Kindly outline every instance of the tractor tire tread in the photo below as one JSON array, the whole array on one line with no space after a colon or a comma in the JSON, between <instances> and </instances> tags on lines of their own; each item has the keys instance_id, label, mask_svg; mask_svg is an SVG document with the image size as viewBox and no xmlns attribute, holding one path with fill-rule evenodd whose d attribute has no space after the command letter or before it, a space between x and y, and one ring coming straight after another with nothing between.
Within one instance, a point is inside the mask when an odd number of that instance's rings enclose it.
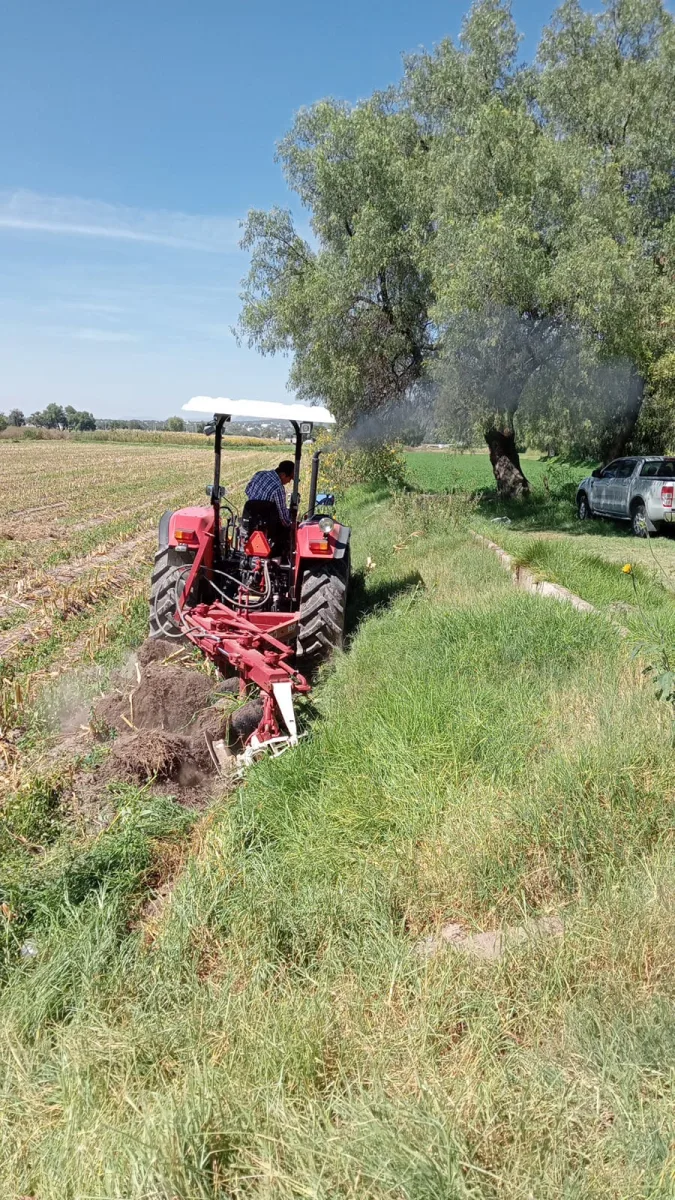
<instances>
[{"instance_id":1,"label":"tractor tire tread","mask_svg":"<svg viewBox=\"0 0 675 1200\"><path fill-rule=\"evenodd\" d=\"M175 587L175 575L177 568L182 568L188 565L183 555L179 558L171 547L166 546L159 549L155 554L154 567L151 577L150 600L150 637L179 636L179 628L173 619L176 604Z\"/></svg>"},{"instance_id":2,"label":"tractor tire tread","mask_svg":"<svg viewBox=\"0 0 675 1200\"><path fill-rule=\"evenodd\" d=\"M296 654L299 659L313 663L329 656L334 650L343 647L347 585L346 570L340 567L326 564L321 570L306 569L302 582L298 632L296 644Z\"/></svg>"}]
</instances>

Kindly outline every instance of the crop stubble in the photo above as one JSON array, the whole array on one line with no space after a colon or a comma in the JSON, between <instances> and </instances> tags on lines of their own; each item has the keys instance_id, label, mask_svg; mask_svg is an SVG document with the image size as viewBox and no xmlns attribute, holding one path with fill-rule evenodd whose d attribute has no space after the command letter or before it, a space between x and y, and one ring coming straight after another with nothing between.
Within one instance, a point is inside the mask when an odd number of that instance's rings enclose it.
<instances>
[{"instance_id":1,"label":"crop stubble","mask_svg":"<svg viewBox=\"0 0 675 1200\"><path fill-rule=\"evenodd\" d=\"M98 445L47 441L7 443L0 446L0 675L2 679L0 725L17 720L23 704L44 676L76 663L81 656L103 648L111 613L124 611L146 590L159 516L164 510L202 501L212 468L212 448L185 450L181 447L107 443ZM223 479L234 502L241 502L244 483L256 469L270 460L270 449L236 449L223 456ZM35 669L35 654L42 646L45 660Z\"/></svg>"}]
</instances>

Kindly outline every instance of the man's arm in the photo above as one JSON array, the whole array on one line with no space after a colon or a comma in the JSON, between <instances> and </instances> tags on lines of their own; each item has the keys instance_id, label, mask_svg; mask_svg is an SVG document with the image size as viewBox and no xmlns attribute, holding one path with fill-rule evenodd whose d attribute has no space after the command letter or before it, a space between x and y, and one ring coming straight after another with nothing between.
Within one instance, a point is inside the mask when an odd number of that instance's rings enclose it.
<instances>
[{"instance_id":1,"label":"man's arm","mask_svg":"<svg viewBox=\"0 0 675 1200\"><path fill-rule=\"evenodd\" d=\"M274 497L281 521L286 526L290 526L291 522L286 500L286 495L284 487L279 479L279 486L275 490Z\"/></svg>"}]
</instances>

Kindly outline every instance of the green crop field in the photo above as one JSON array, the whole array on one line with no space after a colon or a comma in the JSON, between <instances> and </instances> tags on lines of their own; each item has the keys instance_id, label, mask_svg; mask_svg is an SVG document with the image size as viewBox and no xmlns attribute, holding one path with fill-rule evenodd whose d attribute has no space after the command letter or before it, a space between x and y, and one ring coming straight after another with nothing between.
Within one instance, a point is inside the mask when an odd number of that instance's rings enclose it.
<instances>
[{"instance_id":1,"label":"green crop field","mask_svg":"<svg viewBox=\"0 0 675 1200\"><path fill-rule=\"evenodd\" d=\"M44 680L14 713L0 832L0 1196L40 1200L298 1200L406 1200L653 1199L675 1195L674 1088L675 880L671 709L657 699L634 651L642 608L667 629L672 596L657 564L645 559L637 574L638 600L619 560L587 553L587 544L636 546L619 532L576 538L567 468L518 509L468 495L491 484L481 457L414 453L407 460L415 490L393 494L374 485L351 488L337 513L353 527L354 569L347 647L316 685L299 748L251 768L245 780L200 811L152 788L113 779L89 800L88 824L72 810L72 769L50 756L58 738L37 715ZM587 593L604 611L590 614L517 590L493 554L471 537L484 531L538 568ZM176 503L192 499L200 486L192 451L186 479L153 447L147 482L125 505L150 522L157 472ZM100 489L98 504L84 484L112 474L117 446L78 446L88 457L66 488L80 488L88 525L116 517ZM114 625L114 594L101 668L124 659L146 631L140 590L124 621ZM51 669L79 679L83 660L66 654L85 609L69 614L42 645ZM73 511L55 529L57 566L80 531ZM630 606L631 636L619 636L612 605ZM502 932L495 955L481 955L473 936ZM81 749L90 765L110 752L101 739ZM544 466L527 459L527 474L542 481Z\"/></svg>"},{"instance_id":2,"label":"green crop field","mask_svg":"<svg viewBox=\"0 0 675 1200\"><path fill-rule=\"evenodd\" d=\"M442 492L465 490L475 492L481 490L493 495L495 488L495 481L487 452L455 453L440 451L411 451L406 454L407 469L412 483L423 489ZM558 464L535 455L523 455L521 461L523 469L535 493L543 493L545 481L561 473L562 467ZM565 464L565 476L578 482L588 473L589 467L585 465L571 467Z\"/></svg>"}]
</instances>

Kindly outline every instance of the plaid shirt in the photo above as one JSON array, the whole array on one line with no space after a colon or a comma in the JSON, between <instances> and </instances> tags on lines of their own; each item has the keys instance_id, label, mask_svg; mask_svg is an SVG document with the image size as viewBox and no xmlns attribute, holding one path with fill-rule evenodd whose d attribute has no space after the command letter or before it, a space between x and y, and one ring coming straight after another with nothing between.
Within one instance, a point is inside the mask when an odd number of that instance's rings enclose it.
<instances>
[{"instance_id":1,"label":"plaid shirt","mask_svg":"<svg viewBox=\"0 0 675 1200\"><path fill-rule=\"evenodd\" d=\"M291 523L286 501L286 495L284 487L276 470L263 470L256 473L245 488L247 498L252 501L271 501L275 503L282 523L287 526Z\"/></svg>"}]
</instances>

